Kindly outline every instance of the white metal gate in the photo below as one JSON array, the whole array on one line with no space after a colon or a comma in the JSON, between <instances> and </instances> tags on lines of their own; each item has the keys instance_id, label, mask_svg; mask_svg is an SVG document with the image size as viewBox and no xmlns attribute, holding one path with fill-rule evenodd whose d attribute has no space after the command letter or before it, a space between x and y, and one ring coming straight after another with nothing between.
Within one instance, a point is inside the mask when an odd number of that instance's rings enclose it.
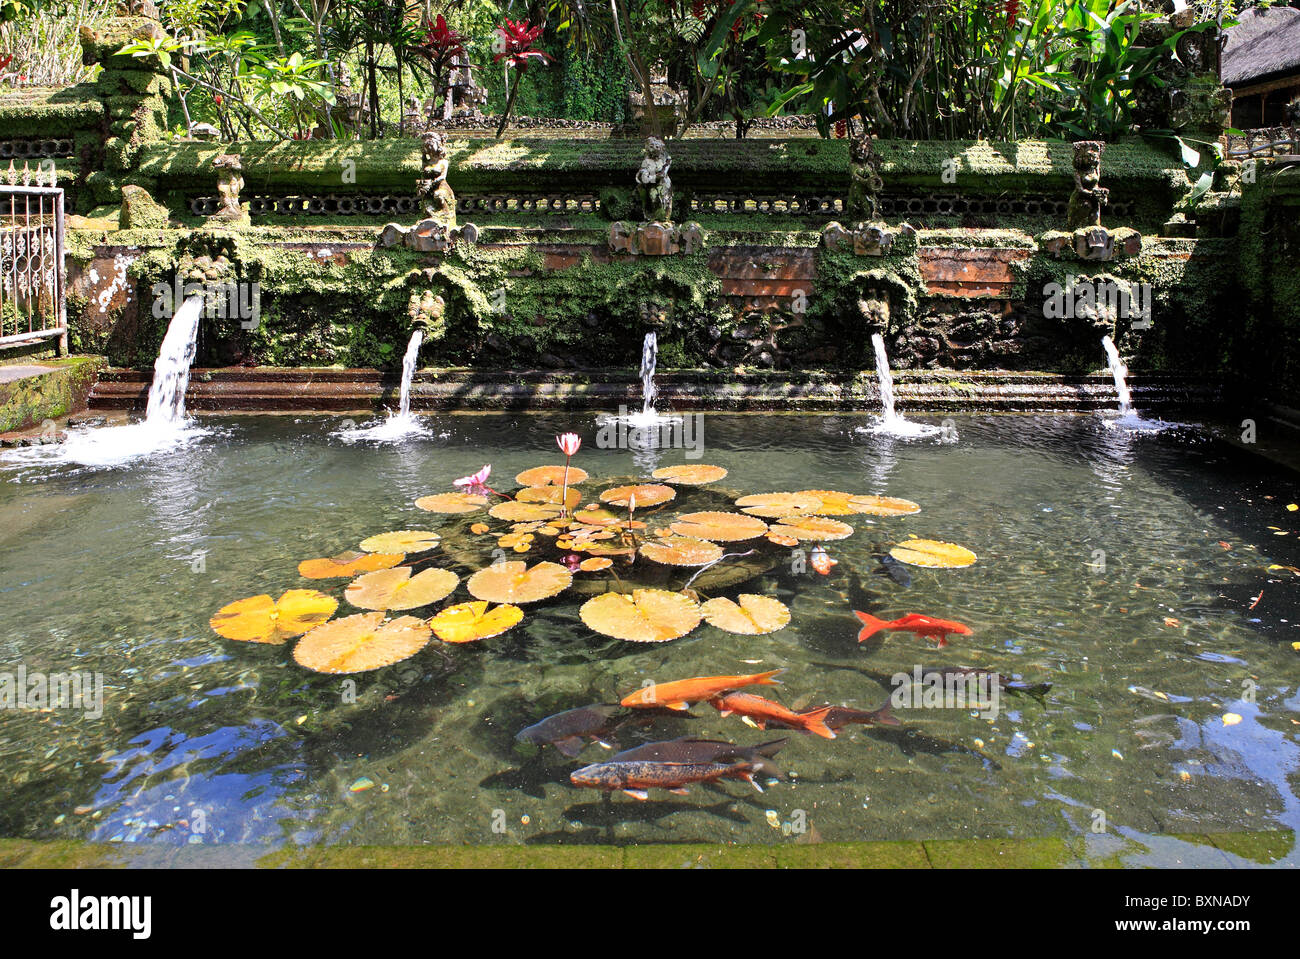
<instances>
[{"instance_id":1,"label":"white metal gate","mask_svg":"<svg viewBox=\"0 0 1300 959\"><path fill-rule=\"evenodd\" d=\"M37 185L0 182L0 349L27 344L46 339L56 339L59 353L67 353L67 327L64 291L64 191L54 185L50 175L51 185L44 185L39 175ZM30 174L24 169L23 180L30 181Z\"/></svg>"}]
</instances>

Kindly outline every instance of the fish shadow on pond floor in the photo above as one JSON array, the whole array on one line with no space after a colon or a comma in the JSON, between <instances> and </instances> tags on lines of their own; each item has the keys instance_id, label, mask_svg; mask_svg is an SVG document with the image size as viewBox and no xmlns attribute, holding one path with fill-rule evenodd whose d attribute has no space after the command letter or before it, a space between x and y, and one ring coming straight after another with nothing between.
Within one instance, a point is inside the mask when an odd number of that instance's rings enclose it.
<instances>
[{"instance_id":1,"label":"fish shadow on pond floor","mask_svg":"<svg viewBox=\"0 0 1300 959\"><path fill-rule=\"evenodd\" d=\"M741 824L748 824L749 818L739 809L730 808L739 804L754 805L747 797L736 797L719 791L707 790L723 797L720 801L711 805L691 801L689 797L684 798L635 800L627 796L617 800L613 795L594 801L576 803L566 808L562 815L570 821L577 821L586 826L607 830L617 825L629 823L651 824L680 812L704 813Z\"/></svg>"}]
</instances>

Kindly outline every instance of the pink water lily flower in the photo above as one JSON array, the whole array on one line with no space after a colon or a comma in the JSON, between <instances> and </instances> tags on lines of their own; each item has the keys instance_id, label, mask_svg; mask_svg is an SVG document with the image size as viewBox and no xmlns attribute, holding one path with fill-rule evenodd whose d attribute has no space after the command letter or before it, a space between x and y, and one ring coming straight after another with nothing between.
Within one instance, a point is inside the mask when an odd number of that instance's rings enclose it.
<instances>
[{"instance_id":1,"label":"pink water lily flower","mask_svg":"<svg viewBox=\"0 0 1300 959\"><path fill-rule=\"evenodd\" d=\"M459 487L465 487L467 493L482 495L492 492L485 484L491 472L490 464L482 467L477 473L454 480L453 485Z\"/></svg>"},{"instance_id":2,"label":"pink water lily flower","mask_svg":"<svg viewBox=\"0 0 1300 959\"><path fill-rule=\"evenodd\" d=\"M581 438L578 434L571 432L561 434L556 437L557 444L566 457L571 457L577 453L581 446Z\"/></svg>"}]
</instances>

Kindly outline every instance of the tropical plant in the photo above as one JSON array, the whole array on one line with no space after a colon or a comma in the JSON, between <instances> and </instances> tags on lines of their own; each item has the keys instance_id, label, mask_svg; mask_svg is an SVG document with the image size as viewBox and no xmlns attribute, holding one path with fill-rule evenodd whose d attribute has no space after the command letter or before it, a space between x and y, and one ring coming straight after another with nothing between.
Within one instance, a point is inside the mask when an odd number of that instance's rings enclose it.
<instances>
[{"instance_id":1,"label":"tropical plant","mask_svg":"<svg viewBox=\"0 0 1300 959\"><path fill-rule=\"evenodd\" d=\"M493 40L494 62L503 62L508 75L510 68L516 72L509 88L509 93L495 136L500 139L507 125L517 92L520 78L530 62L547 63L550 59L549 55L533 46L543 31L543 26L531 26L529 21L514 22L507 18L498 29L498 36Z\"/></svg>"}]
</instances>

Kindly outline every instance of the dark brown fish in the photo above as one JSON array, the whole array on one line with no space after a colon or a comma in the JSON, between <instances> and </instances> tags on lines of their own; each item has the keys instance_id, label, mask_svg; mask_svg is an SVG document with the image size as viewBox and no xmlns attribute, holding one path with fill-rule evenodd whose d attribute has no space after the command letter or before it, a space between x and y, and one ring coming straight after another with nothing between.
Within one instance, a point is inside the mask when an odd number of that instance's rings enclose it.
<instances>
[{"instance_id":1,"label":"dark brown fish","mask_svg":"<svg viewBox=\"0 0 1300 959\"><path fill-rule=\"evenodd\" d=\"M610 791L619 790L640 800L647 800L649 788L662 788L679 795L685 795L687 784L713 781L723 778L743 778L761 792L762 788L754 779L755 764L747 762L731 763L673 763L632 761L628 762L607 762L589 765L571 773L570 780L573 785Z\"/></svg>"},{"instance_id":2,"label":"dark brown fish","mask_svg":"<svg viewBox=\"0 0 1300 959\"><path fill-rule=\"evenodd\" d=\"M672 740L649 743L620 752L610 757L609 762L628 762L637 761L671 763L733 763L739 761L753 763L755 772L777 779L784 778L775 764L768 761L790 740L782 738L755 746L743 746L721 741L681 737Z\"/></svg>"},{"instance_id":3,"label":"dark brown fish","mask_svg":"<svg viewBox=\"0 0 1300 959\"><path fill-rule=\"evenodd\" d=\"M818 707L811 709L800 710L801 714L815 713L823 709L828 709L823 721L831 730L838 730L847 725L853 724L870 725L884 725L897 726L901 724L892 711L892 703L886 701L880 708L870 711L841 706Z\"/></svg>"},{"instance_id":4,"label":"dark brown fish","mask_svg":"<svg viewBox=\"0 0 1300 959\"><path fill-rule=\"evenodd\" d=\"M596 704L568 710L552 715L520 731L515 737L518 741L539 746L550 744L565 756L571 758L577 757L586 744L585 739L601 742L618 724L611 719L621 710L617 706Z\"/></svg>"},{"instance_id":5,"label":"dark brown fish","mask_svg":"<svg viewBox=\"0 0 1300 959\"><path fill-rule=\"evenodd\" d=\"M1013 693L1020 693L1039 698L1052 688L1051 682L1032 684L1010 679L1002 674L974 667L958 666L924 668L921 673L923 679L927 679L932 675L939 675L945 682L951 677L962 679L973 677L977 679L996 680L1001 689Z\"/></svg>"}]
</instances>

